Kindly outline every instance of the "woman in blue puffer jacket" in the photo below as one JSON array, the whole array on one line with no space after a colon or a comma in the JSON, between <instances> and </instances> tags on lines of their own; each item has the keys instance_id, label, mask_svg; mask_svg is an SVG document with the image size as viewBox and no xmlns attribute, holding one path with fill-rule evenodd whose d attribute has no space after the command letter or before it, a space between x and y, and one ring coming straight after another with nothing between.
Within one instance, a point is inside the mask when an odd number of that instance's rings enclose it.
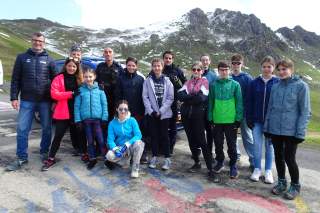
<instances>
[{"instance_id":1,"label":"woman in blue puffer jacket","mask_svg":"<svg viewBox=\"0 0 320 213\"><path fill-rule=\"evenodd\" d=\"M285 198L293 200L300 193L299 170L295 157L298 144L304 141L307 125L311 116L310 97L308 85L298 76L293 75L294 69L292 60L282 60L277 63L276 68L278 71L280 81L272 86L267 113L265 120L264 127L265 136L271 138L274 149L275 160L278 176L278 182L272 190L273 194L279 195L285 192ZM287 183L285 177L285 164L287 164L291 179L291 186L287 191Z\"/></svg>"},{"instance_id":2,"label":"woman in blue puffer jacket","mask_svg":"<svg viewBox=\"0 0 320 213\"><path fill-rule=\"evenodd\" d=\"M107 124L108 116L108 112L107 101L106 96L103 90L100 90L98 84L94 81L96 77L94 70L90 69L84 70L84 84L80 87L79 92L80 93L75 99L74 113L75 115L75 123L80 130L82 127L82 123L84 124L86 136L88 143L89 164L87 166L88 169L92 169L97 162L96 155L96 151L94 143L94 138L98 141L100 148L101 154L104 156L106 153L106 146L104 142L103 137L101 126L106 128Z\"/></svg>"}]
</instances>

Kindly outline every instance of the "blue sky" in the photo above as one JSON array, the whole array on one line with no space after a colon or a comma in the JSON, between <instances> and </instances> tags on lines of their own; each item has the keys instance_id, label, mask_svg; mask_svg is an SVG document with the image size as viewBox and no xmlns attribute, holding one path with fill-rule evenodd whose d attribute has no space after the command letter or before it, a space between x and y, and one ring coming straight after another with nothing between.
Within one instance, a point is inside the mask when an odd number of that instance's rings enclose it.
<instances>
[{"instance_id":1,"label":"blue sky","mask_svg":"<svg viewBox=\"0 0 320 213\"><path fill-rule=\"evenodd\" d=\"M320 36L320 16L318 4L318 0L306 0L302 1L282 0L175 0L78 0L54 0L50 1L40 0L0 0L0 19L8 19L31 18L41 17L67 25L78 25L94 29L109 28L113 28L122 30L145 26L157 22L169 21L175 18L179 18L193 8L198 7L207 12L213 12L216 8L220 8L237 11L248 14L255 14L261 21L274 30L284 26L292 28L297 25L300 25L307 30L315 32Z\"/></svg>"}]
</instances>

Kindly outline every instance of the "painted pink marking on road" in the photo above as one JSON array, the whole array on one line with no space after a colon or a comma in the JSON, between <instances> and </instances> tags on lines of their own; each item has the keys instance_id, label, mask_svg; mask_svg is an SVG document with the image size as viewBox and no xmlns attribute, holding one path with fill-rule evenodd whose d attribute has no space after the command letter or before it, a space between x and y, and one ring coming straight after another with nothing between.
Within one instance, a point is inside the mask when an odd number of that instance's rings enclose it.
<instances>
[{"instance_id":1,"label":"painted pink marking on road","mask_svg":"<svg viewBox=\"0 0 320 213\"><path fill-rule=\"evenodd\" d=\"M150 179L146 181L145 180L145 184L156 201L160 203L162 207L166 209L167 212L172 213L176 213L195 212L199 213L210 212L197 206L189 202L176 197L176 196L172 195L168 192L166 187L161 185L160 181L159 181L155 179Z\"/></svg>"},{"instance_id":2,"label":"painted pink marking on road","mask_svg":"<svg viewBox=\"0 0 320 213\"><path fill-rule=\"evenodd\" d=\"M134 212L127 209L114 207L112 207L107 209L103 212L106 213L134 213Z\"/></svg>"},{"instance_id":3,"label":"painted pink marking on road","mask_svg":"<svg viewBox=\"0 0 320 213\"><path fill-rule=\"evenodd\" d=\"M196 196L195 203L196 205L200 206L208 202L208 201L217 199L222 198L226 198L243 201L263 208L273 213L290 213L293 211L290 211L288 207L282 202L274 199L266 198L260 196L234 189L216 188L212 188L200 193Z\"/></svg>"}]
</instances>

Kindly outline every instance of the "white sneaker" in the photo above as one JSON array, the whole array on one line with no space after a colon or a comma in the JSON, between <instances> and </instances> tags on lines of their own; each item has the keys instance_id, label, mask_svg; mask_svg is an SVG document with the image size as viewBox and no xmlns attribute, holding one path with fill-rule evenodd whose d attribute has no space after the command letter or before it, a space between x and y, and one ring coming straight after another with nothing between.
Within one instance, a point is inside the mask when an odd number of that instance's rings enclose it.
<instances>
[{"instance_id":1,"label":"white sneaker","mask_svg":"<svg viewBox=\"0 0 320 213\"><path fill-rule=\"evenodd\" d=\"M251 180L255 182L258 182L261 176L261 170L259 168L255 168L251 176L250 177Z\"/></svg>"},{"instance_id":2,"label":"white sneaker","mask_svg":"<svg viewBox=\"0 0 320 213\"><path fill-rule=\"evenodd\" d=\"M158 157L152 157L152 159L151 159L149 164L149 168L155 169L156 168L157 158Z\"/></svg>"},{"instance_id":3,"label":"white sneaker","mask_svg":"<svg viewBox=\"0 0 320 213\"><path fill-rule=\"evenodd\" d=\"M270 184L274 183L273 175L271 170L266 170L265 173L265 178L264 182L268 184Z\"/></svg>"},{"instance_id":4,"label":"white sneaker","mask_svg":"<svg viewBox=\"0 0 320 213\"><path fill-rule=\"evenodd\" d=\"M132 165L131 176L133 178L138 178L139 176L139 165Z\"/></svg>"},{"instance_id":5,"label":"white sneaker","mask_svg":"<svg viewBox=\"0 0 320 213\"><path fill-rule=\"evenodd\" d=\"M170 158L165 158L164 163L162 167L163 170L169 170L171 165L171 161Z\"/></svg>"}]
</instances>

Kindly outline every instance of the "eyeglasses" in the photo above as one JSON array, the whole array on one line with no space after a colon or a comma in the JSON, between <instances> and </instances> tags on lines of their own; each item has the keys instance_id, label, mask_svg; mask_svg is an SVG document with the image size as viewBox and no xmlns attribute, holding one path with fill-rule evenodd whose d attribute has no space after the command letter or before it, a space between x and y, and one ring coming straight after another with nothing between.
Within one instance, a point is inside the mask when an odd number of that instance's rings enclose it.
<instances>
[{"instance_id":1,"label":"eyeglasses","mask_svg":"<svg viewBox=\"0 0 320 213\"><path fill-rule=\"evenodd\" d=\"M70 57L68 57L67 60L72 60L76 62L80 61L79 60L78 58Z\"/></svg>"},{"instance_id":2,"label":"eyeglasses","mask_svg":"<svg viewBox=\"0 0 320 213\"><path fill-rule=\"evenodd\" d=\"M242 62L238 62L234 61L233 63L232 61L232 65L240 65L241 63Z\"/></svg>"},{"instance_id":3,"label":"eyeglasses","mask_svg":"<svg viewBox=\"0 0 320 213\"><path fill-rule=\"evenodd\" d=\"M128 112L128 108L124 108L120 107L119 109L118 107L118 111L123 112Z\"/></svg>"},{"instance_id":4,"label":"eyeglasses","mask_svg":"<svg viewBox=\"0 0 320 213\"><path fill-rule=\"evenodd\" d=\"M44 42L44 40L32 39L33 42L37 42L42 43Z\"/></svg>"},{"instance_id":5,"label":"eyeglasses","mask_svg":"<svg viewBox=\"0 0 320 213\"><path fill-rule=\"evenodd\" d=\"M196 72L199 72L203 69L197 68L192 68L192 71L194 72L198 71Z\"/></svg>"}]
</instances>

